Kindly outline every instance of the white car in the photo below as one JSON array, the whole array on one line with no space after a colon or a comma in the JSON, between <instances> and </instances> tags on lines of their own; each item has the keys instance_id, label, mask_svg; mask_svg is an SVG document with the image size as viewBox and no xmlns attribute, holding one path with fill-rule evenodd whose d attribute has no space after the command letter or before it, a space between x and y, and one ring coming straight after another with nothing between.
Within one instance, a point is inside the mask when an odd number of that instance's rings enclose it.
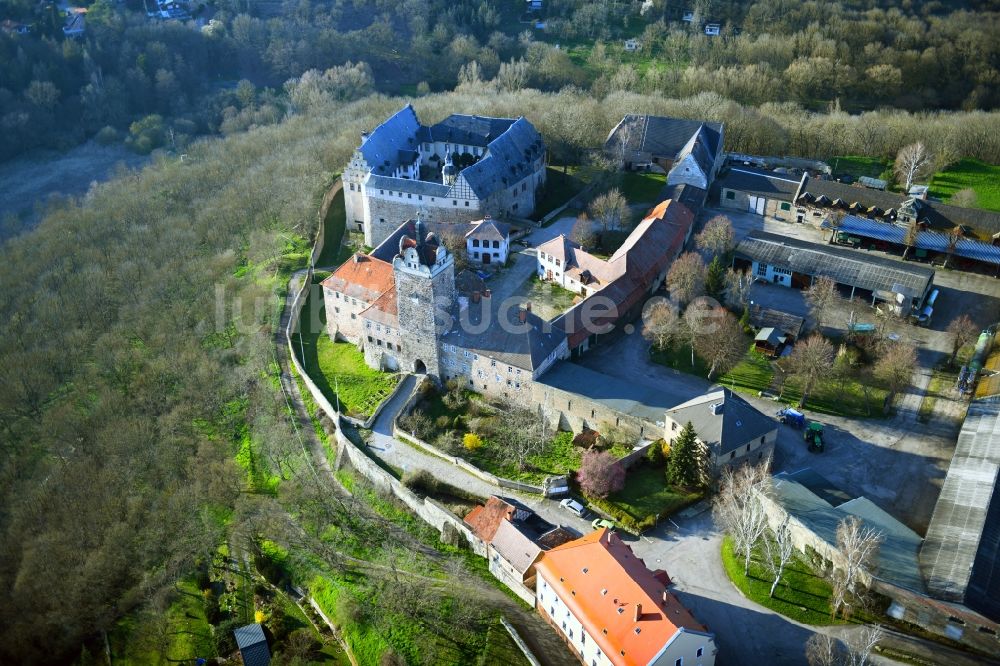
<instances>
[{"instance_id":1,"label":"white car","mask_svg":"<svg viewBox=\"0 0 1000 666\"><path fill-rule=\"evenodd\" d=\"M586 514L586 510L584 506L575 500L567 498L560 501L560 506L565 509L575 514L580 517L582 517Z\"/></svg>"}]
</instances>

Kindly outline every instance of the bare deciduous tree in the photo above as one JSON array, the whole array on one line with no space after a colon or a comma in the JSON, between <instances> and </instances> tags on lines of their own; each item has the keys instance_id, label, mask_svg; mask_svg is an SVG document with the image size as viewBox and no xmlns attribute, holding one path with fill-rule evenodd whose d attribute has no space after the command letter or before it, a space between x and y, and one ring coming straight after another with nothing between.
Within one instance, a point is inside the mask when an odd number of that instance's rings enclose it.
<instances>
[{"instance_id":1,"label":"bare deciduous tree","mask_svg":"<svg viewBox=\"0 0 1000 666\"><path fill-rule=\"evenodd\" d=\"M948 203L955 206L970 208L974 208L978 206L978 199L975 190L971 188L965 188L955 192L949 199Z\"/></svg>"},{"instance_id":2,"label":"bare deciduous tree","mask_svg":"<svg viewBox=\"0 0 1000 666\"><path fill-rule=\"evenodd\" d=\"M626 201L619 189L615 188L604 194L599 195L591 203L589 208L591 216L600 222L604 231L622 229L628 224L630 217L630 210Z\"/></svg>"},{"instance_id":3,"label":"bare deciduous tree","mask_svg":"<svg viewBox=\"0 0 1000 666\"><path fill-rule=\"evenodd\" d=\"M827 634L821 633L816 633L811 636L806 644L806 658L809 666L840 666L844 657L844 650L841 644L838 640Z\"/></svg>"},{"instance_id":4,"label":"bare deciduous tree","mask_svg":"<svg viewBox=\"0 0 1000 666\"><path fill-rule=\"evenodd\" d=\"M707 379L711 380L717 372L724 373L739 363L747 353L747 339L737 319L732 314L720 307L711 311L711 319L706 321L710 326L710 330L705 333L694 338L695 350L710 366Z\"/></svg>"},{"instance_id":5,"label":"bare deciduous tree","mask_svg":"<svg viewBox=\"0 0 1000 666\"><path fill-rule=\"evenodd\" d=\"M900 390L908 384L912 375L917 362L915 346L910 342L899 340L886 345L874 367L874 375L888 385L889 393L885 402L885 411L888 412L895 397Z\"/></svg>"},{"instance_id":6,"label":"bare deciduous tree","mask_svg":"<svg viewBox=\"0 0 1000 666\"><path fill-rule=\"evenodd\" d=\"M511 463L523 470L527 464L528 458L543 451L548 443L546 437L544 420L539 414L516 406L512 404L507 404L500 410L504 418L497 419L494 437L499 445L504 457Z\"/></svg>"},{"instance_id":7,"label":"bare deciduous tree","mask_svg":"<svg viewBox=\"0 0 1000 666\"><path fill-rule=\"evenodd\" d=\"M774 578L769 594L772 599L786 568L794 552L794 547L788 522L788 517L773 531L773 539L765 539L765 564L771 572Z\"/></svg>"},{"instance_id":8,"label":"bare deciduous tree","mask_svg":"<svg viewBox=\"0 0 1000 666\"><path fill-rule=\"evenodd\" d=\"M700 296L704 295L706 267L700 255L690 252L683 254L674 261L666 277L666 281L671 294L680 304L685 304Z\"/></svg>"},{"instance_id":9,"label":"bare deciduous tree","mask_svg":"<svg viewBox=\"0 0 1000 666\"><path fill-rule=\"evenodd\" d=\"M840 298L835 281L825 276L819 276L804 294L809 305L810 311L816 321L817 327L822 326L830 310Z\"/></svg>"},{"instance_id":10,"label":"bare deciduous tree","mask_svg":"<svg viewBox=\"0 0 1000 666\"><path fill-rule=\"evenodd\" d=\"M729 218L724 215L717 215L706 222L704 229L696 238L697 246L713 255L726 255L733 249L735 236L733 228Z\"/></svg>"},{"instance_id":11,"label":"bare deciduous tree","mask_svg":"<svg viewBox=\"0 0 1000 666\"><path fill-rule=\"evenodd\" d=\"M770 459L757 465L744 465L734 469L726 467L723 473L719 491L713 502L713 514L718 524L732 539L736 553L744 557L744 573L748 576L752 550L767 528L767 522L762 497L771 493Z\"/></svg>"},{"instance_id":12,"label":"bare deciduous tree","mask_svg":"<svg viewBox=\"0 0 1000 666\"><path fill-rule=\"evenodd\" d=\"M914 180L926 174L932 164L932 157L922 142L918 142L903 147L899 151L895 160L894 171L898 178L904 182L904 192L909 192Z\"/></svg>"},{"instance_id":13,"label":"bare deciduous tree","mask_svg":"<svg viewBox=\"0 0 1000 666\"><path fill-rule=\"evenodd\" d=\"M952 320L945 331L952 336L952 352L949 361L949 365L954 365L957 355L961 348L975 340L979 332L979 328L971 318L967 314L963 314Z\"/></svg>"},{"instance_id":14,"label":"bare deciduous tree","mask_svg":"<svg viewBox=\"0 0 1000 666\"><path fill-rule=\"evenodd\" d=\"M851 604L858 595L858 586L866 570L872 566L876 559L880 545L883 539L881 533L873 528L865 527L861 519L856 516L850 515L841 520L837 529L837 548L841 560L834 569L833 578L833 595L831 599L831 610L834 617L840 612L847 617L851 608Z\"/></svg>"},{"instance_id":15,"label":"bare deciduous tree","mask_svg":"<svg viewBox=\"0 0 1000 666\"><path fill-rule=\"evenodd\" d=\"M867 626L862 630L853 634L846 642L847 653L846 666L868 666L871 662L871 655L886 634L881 625L876 624Z\"/></svg>"},{"instance_id":16,"label":"bare deciduous tree","mask_svg":"<svg viewBox=\"0 0 1000 666\"><path fill-rule=\"evenodd\" d=\"M904 234L903 243L905 247L904 253L902 258L905 260L909 254L910 250L916 247L918 241L920 229L918 223L914 220L909 223L906 228Z\"/></svg>"},{"instance_id":17,"label":"bare deciduous tree","mask_svg":"<svg viewBox=\"0 0 1000 666\"><path fill-rule=\"evenodd\" d=\"M581 212L574 224L570 233L570 240L576 243L586 250L592 248L596 245L596 235L593 229L593 224L586 212Z\"/></svg>"},{"instance_id":18,"label":"bare deciduous tree","mask_svg":"<svg viewBox=\"0 0 1000 666\"><path fill-rule=\"evenodd\" d=\"M653 301L645 310L643 318L642 336L656 348L661 350L666 349L683 334L683 323L676 307L664 300Z\"/></svg>"},{"instance_id":19,"label":"bare deciduous tree","mask_svg":"<svg viewBox=\"0 0 1000 666\"><path fill-rule=\"evenodd\" d=\"M749 300L750 290L753 283L753 277L750 271L745 269L740 271L731 268L726 271L724 278L723 296L727 307L736 310L742 310L747 304Z\"/></svg>"},{"instance_id":20,"label":"bare deciduous tree","mask_svg":"<svg viewBox=\"0 0 1000 666\"><path fill-rule=\"evenodd\" d=\"M529 77L529 66L525 60L522 58L516 61L512 60L501 64L497 75L494 82L499 90L506 91L517 91L524 88Z\"/></svg>"},{"instance_id":21,"label":"bare deciduous tree","mask_svg":"<svg viewBox=\"0 0 1000 666\"><path fill-rule=\"evenodd\" d=\"M814 334L805 340L795 345L794 349L787 362L787 373L801 382L801 397L799 403L800 407L804 405L817 380L827 372L833 362L835 351L831 343L818 334Z\"/></svg>"}]
</instances>

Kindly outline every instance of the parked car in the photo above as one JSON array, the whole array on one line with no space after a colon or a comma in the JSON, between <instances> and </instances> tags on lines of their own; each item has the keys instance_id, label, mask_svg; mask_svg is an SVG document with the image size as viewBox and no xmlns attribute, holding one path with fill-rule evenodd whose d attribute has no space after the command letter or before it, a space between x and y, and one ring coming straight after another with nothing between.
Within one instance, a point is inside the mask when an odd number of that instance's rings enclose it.
<instances>
[{"instance_id":1,"label":"parked car","mask_svg":"<svg viewBox=\"0 0 1000 666\"><path fill-rule=\"evenodd\" d=\"M598 518L592 521L592 526L595 530L603 528L614 529L615 525L613 521L606 519L602 518Z\"/></svg>"},{"instance_id":2,"label":"parked car","mask_svg":"<svg viewBox=\"0 0 1000 666\"><path fill-rule=\"evenodd\" d=\"M582 517L586 514L586 510L584 506L575 500L567 498L560 501L560 506L580 517Z\"/></svg>"}]
</instances>

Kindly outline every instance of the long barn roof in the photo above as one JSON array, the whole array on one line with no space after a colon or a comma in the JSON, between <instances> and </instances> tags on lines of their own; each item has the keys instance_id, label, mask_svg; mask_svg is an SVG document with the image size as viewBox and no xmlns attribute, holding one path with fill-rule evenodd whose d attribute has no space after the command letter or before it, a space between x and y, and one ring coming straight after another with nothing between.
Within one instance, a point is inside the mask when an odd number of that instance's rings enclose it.
<instances>
[{"instance_id":1,"label":"long barn roof","mask_svg":"<svg viewBox=\"0 0 1000 666\"><path fill-rule=\"evenodd\" d=\"M753 232L738 244L735 254L751 260L809 275L828 277L839 283L873 291L904 293L915 296L925 293L932 281L935 273L933 269L920 265L906 264L883 257L860 253L849 249L814 243L765 232Z\"/></svg>"}]
</instances>

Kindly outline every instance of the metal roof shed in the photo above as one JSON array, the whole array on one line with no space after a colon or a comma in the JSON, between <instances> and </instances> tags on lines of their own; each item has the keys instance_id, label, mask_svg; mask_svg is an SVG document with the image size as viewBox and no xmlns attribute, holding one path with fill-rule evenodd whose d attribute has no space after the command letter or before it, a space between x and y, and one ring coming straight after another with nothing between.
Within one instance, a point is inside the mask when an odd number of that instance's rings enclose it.
<instances>
[{"instance_id":1,"label":"metal roof shed","mask_svg":"<svg viewBox=\"0 0 1000 666\"><path fill-rule=\"evenodd\" d=\"M849 249L814 243L765 232L753 232L738 244L735 255L748 260L786 269L806 275L828 277L840 284L869 291L884 300L893 300L893 294L915 295L919 299L928 292L933 282L935 271L929 267L904 263L883 257L860 253Z\"/></svg>"},{"instance_id":2,"label":"metal roof shed","mask_svg":"<svg viewBox=\"0 0 1000 666\"><path fill-rule=\"evenodd\" d=\"M960 602L994 620L1000 621L1000 493L997 486L1000 481L1000 398L972 401L960 433L954 454L929 526L920 559L928 590L933 595L946 600Z\"/></svg>"},{"instance_id":3,"label":"metal roof shed","mask_svg":"<svg viewBox=\"0 0 1000 666\"><path fill-rule=\"evenodd\" d=\"M260 624L252 624L234 629L234 635L245 666L269 666L271 658L266 637Z\"/></svg>"}]
</instances>

